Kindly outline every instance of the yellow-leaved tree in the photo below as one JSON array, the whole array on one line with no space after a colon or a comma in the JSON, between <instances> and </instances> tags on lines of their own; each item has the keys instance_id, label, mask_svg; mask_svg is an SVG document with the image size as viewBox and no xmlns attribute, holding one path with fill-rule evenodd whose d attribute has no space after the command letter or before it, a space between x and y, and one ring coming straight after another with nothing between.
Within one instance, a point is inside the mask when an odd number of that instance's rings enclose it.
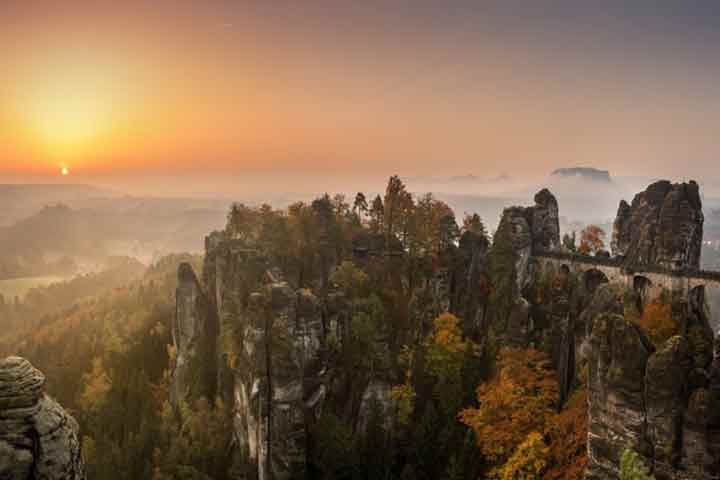
<instances>
[{"instance_id":1,"label":"yellow-leaved tree","mask_svg":"<svg viewBox=\"0 0 720 480\"><path fill-rule=\"evenodd\" d=\"M504 479L541 478L549 462L550 452L542 438L548 430L549 419L554 415L558 398L558 384L547 355L534 349L524 349L502 348L499 353L497 374L492 381L481 385L477 388L478 407L466 408L460 412L459 419L474 430L479 448L492 467L488 473L491 477Z\"/></svg>"},{"instance_id":2,"label":"yellow-leaved tree","mask_svg":"<svg viewBox=\"0 0 720 480\"><path fill-rule=\"evenodd\" d=\"M540 433L533 430L515 450L513 454L504 465L494 470L494 475L501 480L535 480L541 477L548 465L548 459L550 455L550 450Z\"/></svg>"}]
</instances>

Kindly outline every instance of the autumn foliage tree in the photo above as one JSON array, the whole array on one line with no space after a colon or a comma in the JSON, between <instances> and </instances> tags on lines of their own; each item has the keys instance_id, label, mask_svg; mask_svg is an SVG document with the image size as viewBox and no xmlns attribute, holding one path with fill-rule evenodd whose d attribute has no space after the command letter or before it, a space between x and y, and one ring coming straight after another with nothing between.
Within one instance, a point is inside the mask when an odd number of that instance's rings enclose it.
<instances>
[{"instance_id":1,"label":"autumn foliage tree","mask_svg":"<svg viewBox=\"0 0 720 480\"><path fill-rule=\"evenodd\" d=\"M605 231L601 228L595 225L589 225L581 231L580 238L580 243L578 251L583 254L595 254L604 249L604 239L606 235Z\"/></svg>"},{"instance_id":2,"label":"autumn foliage tree","mask_svg":"<svg viewBox=\"0 0 720 480\"><path fill-rule=\"evenodd\" d=\"M557 411L558 385L547 355L534 349L520 349L502 348L499 355L497 373L493 380L477 388L478 407L467 408L459 414L460 421L474 430L479 448L490 464L488 476L502 480L535 479L558 480L581 480L587 463L586 437L587 429L587 394L585 389L577 390L561 410Z\"/></svg>"},{"instance_id":3,"label":"autumn foliage tree","mask_svg":"<svg viewBox=\"0 0 720 480\"><path fill-rule=\"evenodd\" d=\"M572 394L562 411L553 415L548 425L550 467L546 472L544 478L550 480L581 480L588 460L587 453L587 392L584 387Z\"/></svg>"},{"instance_id":4,"label":"autumn foliage tree","mask_svg":"<svg viewBox=\"0 0 720 480\"><path fill-rule=\"evenodd\" d=\"M535 453L546 451L537 447L536 435L546 433L548 426L548 420L555 411L559 394L558 384L547 355L534 349L527 350L508 348L502 348L499 355L497 374L493 380L477 387L477 399L479 406L467 408L460 412L460 421L474 430L478 446L485 457L493 467L489 473L493 478L535 478L541 476L541 471L535 471L536 477L521 477L512 476L517 469L527 469L527 465L518 461L515 470L506 466L521 445L525 449L532 448ZM547 459L536 458L533 464L538 465L546 465Z\"/></svg>"},{"instance_id":5,"label":"autumn foliage tree","mask_svg":"<svg viewBox=\"0 0 720 480\"><path fill-rule=\"evenodd\" d=\"M443 411L449 411L453 416L458 407L457 401L462 398L462 376L467 356L475 354L477 350L477 345L462 335L460 319L454 315L446 312L438 316L433 323L433 329L420 347L423 355L424 367L424 373L428 373L432 378L434 385L434 395ZM416 393L413 386L412 370L413 364L416 360L417 352L407 348L402 355L404 361L408 366L405 384L394 387L393 392L393 398L397 402L401 423L408 420L411 413Z\"/></svg>"},{"instance_id":6,"label":"autumn foliage tree","mask_svg":"<svg viewBox=\"0 0 720 480\"><path fill-rule=\"evenodd\" d=\"M655 345L659 345L677 333L678 328L672 317L672 308L670 303L658 300L648 304L644 307L639 321L639 325Z\"/></svg>"}]
</instances>

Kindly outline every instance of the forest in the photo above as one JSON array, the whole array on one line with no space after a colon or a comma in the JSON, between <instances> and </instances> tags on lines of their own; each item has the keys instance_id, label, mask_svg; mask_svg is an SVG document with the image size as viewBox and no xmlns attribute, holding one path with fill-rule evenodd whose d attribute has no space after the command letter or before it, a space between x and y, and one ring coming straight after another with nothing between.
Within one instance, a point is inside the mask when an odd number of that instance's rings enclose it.
<instances>
[{"instance_id":1,"label":"forest","mask_svg":"<svg viewBox=\"0 0 720 480\"><path fill-rule=\"evenodd\" d=\"M324 195L309 203L296 202L284 210L235 204L229 209L224 237L259 255L295 289L311 291L326 306L340 298L343 326L324 335L319 354L332 371L333 385L316 420L307 425L307 454L293 478L340 479L581 479L587 464L588 408L587 365L581 367L572 381L563 383L554 358L551 301L577 288L578 279L561 272L537 280L523 292L539 325L518 341L513 329L518 271L511 224L502 222L491 236L478 215L466 214L458 220L450 207L430 194L414 196L396 176L390 178L384 197ZM256 479L258 474L234 436L237 411L231 395L214 381L220 371L197 370L199 388L190 388L179 403L170 400L178 352L172 333L176 315L177 271L182 262L202 273L203 257L181 253L164 257L145 270L127 258L104 273L34 290L21 302L1 301L0 353L24 356L47 375L47 390L79 421L88 479ZM679 332L667 295L639 309L630 292L623 293L625 314L657 347ZM358 396L369 382L390 384L391 410L375 400L364 414L359 411ZM576 248L574 235L563 239L564 248L589 254L603 250L602 232L595 226L582 232ZM227 368L243 368L237 331L231 329L218 343ZM623 479L651 478L631 444L622 453ZM271 338L279 352L283 334ZM223 318L221 322L237 325L238 318ZM247 281L260 288L256 277Z\"/></svg>"}]
</instances>

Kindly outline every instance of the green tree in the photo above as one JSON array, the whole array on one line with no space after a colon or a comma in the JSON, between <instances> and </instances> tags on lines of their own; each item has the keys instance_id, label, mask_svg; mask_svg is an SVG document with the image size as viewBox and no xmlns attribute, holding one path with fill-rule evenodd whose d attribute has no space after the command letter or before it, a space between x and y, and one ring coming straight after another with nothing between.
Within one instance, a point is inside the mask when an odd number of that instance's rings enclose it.
<instances>
[{"instance_id":1,"label":"green tree","mask_svg":"<svg viewBox=\"0 0 720 480\"><path fill-rule=\"evenodd\" d=\"M574 230L571 234L566 233L563 235L562 242L563 248L570 252L577 252L576 241L576 234Z\"/></svg>"},{"instance_id":2,"label":"green tree","mask_svg":"<svg viewBox=\"0 0 720 480\"><path fill-rule=\"evenodd\" d=\"M487 237L487 232L485 227L482 221L480 216L476 213L471 215L467 213L463 219L462 233L468 231L475 234L483 237Z\"/></svg>"},{"instance_id":3,"label":"green tree","mask_svg":"<svg viewBox=\"0 0 720 480\"><path fill-rule=\"evenodd\" d=\"M517 255L513 246L512 223L501 223L493 238L493 243L489 253L489 273L491 285L490 302L494 315L494 321L499 329L499 333L503 331L513 305L517 288L516 282L517 276L516 267Z\"/></svg>"},{"instance_id":4,"label":"green tree","mask_svg":"<svg viewBox=\"0 0 720 480\"><path fill-rule=\"evenodd\" d=\"M358 192L355 197L353 205L353 212L360 218L368 212L368 203L364 193Z\"/></svg>"},{"instance_id":5,"label":"green tree","mask_svg":"<svg viewBox=\"0 0 720 480\"><path fill-rule=\"evenodd\" d=\"M352 429L336 415L330 412L323 412L313 431L314 445L311 462L315 470L319 473L318 478L325 480L346 479L353 479L357 469L355 453L355 442Z\"/></svg>"},{"instance_id":6,"label":"green tree","mask_svg":"<svg viewBox=\"0 0 720 480\"><path fill-rule=\"evenodd\" d=\"M384 227L384 207L382 199L378 194L373 200L369 214L370 214L370 228L373 233L380 233Z\"/></svg>"},{"instance_id":7,"label":"green tree","mask_svg":"<svg viewBox=\"0 0 720 480\"><path fill-rule=\"evenodd\" d=\"M361 296L366 290L368 280L368 276L365 272L358 268L350 261L343 261L336 269L330 277L331 282L340 288L348 300L353 300Z\"/></svg>"},{"instance_id":8,"label":"green tree","mask_svg":"<svg viewBox=\"0 0 720 480\"><path fill-rule=\"evenodd\" d=\"M628 447L623 452L621 458L621 480L654 480L654 476L650 475L648 469L638 454L631 448Z\"/></svg>"},{"instance_id":9,"label":"green tree","mask_svg":"<svg viewBox=\"0 0 720 480\"><path fill-rule=\"evenodd\" d=\"M459 237L460 233L454 215L447 214L447 215L442 216L439 222L439 247L440 251L444 250L453 245Z\"/></svg>"}]
</instances>

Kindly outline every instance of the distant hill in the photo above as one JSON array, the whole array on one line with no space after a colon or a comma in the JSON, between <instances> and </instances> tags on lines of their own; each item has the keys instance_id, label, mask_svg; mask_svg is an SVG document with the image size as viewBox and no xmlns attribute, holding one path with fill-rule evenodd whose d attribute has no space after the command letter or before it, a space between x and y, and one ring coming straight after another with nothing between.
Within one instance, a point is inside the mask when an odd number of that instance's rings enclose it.
<instances>
[{"instance_id":1,"label":"distant hill","mask_svg":"<svg viewBox=\"0 0 720 480\"><path fill-rule=\"evenodd\" d=\"M191 252L202 251L204 232L222 228L225 222L226 212L224 208L202 208L181 200L149 200L119 198L98 203L104 207L86 208L75 208L60 204L43 207L39 211L8 226L0 226L0 279L42 275L69 274L76 268L84 265L88 268L104 260L107 256L126 255L147 262L160 255L172 252Z\"/></svg>"},{"instance_id":2,"label":"distant hill","mask_svg":"<svg viewBox=\"0 0 720 480\"><path fill-rule=\"evenodd\" d=\"M89 185L79 184L0 184L0 203L3 207L0 213L0 226L9 225L34 214L45 206L61 203L79 207L88 200L101 197L109 197L117 194L109 190Z\"/></svg>"},{"instance_id":3,"label":"distant hill","mask_svg":"<svg viewBox=\"0 0 720 480\"><path fill-rule=\"evenodd\" d=\"M551 174L552 176L571 177L578 177L591 180L605 182L611 182L610 172L606 170L602 170L590 167L571 167L567 168L561 168L554 170Z\"/></svg>"}]
</instances>

